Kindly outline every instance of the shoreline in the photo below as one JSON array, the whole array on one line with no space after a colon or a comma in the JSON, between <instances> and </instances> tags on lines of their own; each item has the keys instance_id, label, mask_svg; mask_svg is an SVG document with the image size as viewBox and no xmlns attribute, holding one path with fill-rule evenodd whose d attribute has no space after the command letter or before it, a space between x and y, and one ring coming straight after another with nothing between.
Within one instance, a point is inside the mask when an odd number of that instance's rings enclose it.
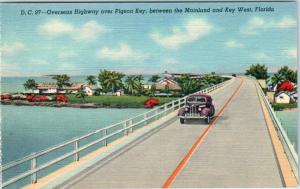
<instances>
[{"instance_id":1,"label":"shoreline","mask_svg":"<svg viewBox=\"0 0 300 189\"><path fill-rule=\"evenodd\" d=\"M284 108L286 109L278 110L279 111L292 112L298 112L298 108Z\"/></svg>"},{"instance_id":2,"label":"shoreline","mask_svg":"<svg viewBox=\"0 0 300 189\"><path fill-rule=\"evenodd\" d=\"M84 103L80 104L76 103L72 104L68 103L62 103L44 102L36 102L18 101L1 101L1 105L5 105L22 106L38 106L49 107L60 108L64 107L77 108L87 109L104 108L145 108L143 104L135 106L121 105L108 105L104 104L88 103Z\"/></svg>"}]
</instances>

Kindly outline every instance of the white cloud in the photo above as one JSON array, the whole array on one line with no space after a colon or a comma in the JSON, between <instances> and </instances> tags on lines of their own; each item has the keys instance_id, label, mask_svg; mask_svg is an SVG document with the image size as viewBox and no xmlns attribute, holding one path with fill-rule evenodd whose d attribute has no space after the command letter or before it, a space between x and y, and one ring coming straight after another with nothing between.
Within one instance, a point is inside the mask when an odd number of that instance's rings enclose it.
<instances>
[{"instance_id":1,"label":"white cloud","mask_svg":"<svg viewBox=\"0 0 300 189\"><path fill-rule=\"evenodd\" d=\"M240 28L241 33L252 35L257 34L259 30L263 30L271 28L277 28L281 29L286 28L296 28L296 24L297 24L296 20L290 17L284 17L281 19L276 21L272 20L267 20L261 17L254 17L250 19L246 25Z\"/></svg>"},{"instance_id":2,"label":"white cloud","mask_svg":"<svg viewBox=\"0 0 300 189\"><path fill-rule=\"evenodd\" d=\"M272 58L270 56L263 52L260 52L255 54L255 58L259 61L271 60L270 59Z\"/></svg>"},{"instance_id":3,"label":"white cloud","mask_svg":"<svg viewBox=\"0 0 300 189\"><path fill-rule=\"evenodd\" d=\"M74 31L74 26L72 24L62 21L58 19L53 19L55 20L51 20L42 25L38 28L39 32L45 35L54 36L58 36L71 33Z\"/></svg>"},{"instance_id":4,"label":"white cloud","mask_svg":"<svg viewBox=\"0 0 300 189\"><path fill-rule=\"evenodd\" d=\"M162 64L173 65L177 63L177 61L175 59L171 58L167 58L162 61L164 63Z\"/></svg>"},{"instance_id":5,"label":"white cloud","mask_svg":"<svg viewBox=\"0 0 300 189\"><path fill-rule=\"evenodd\" d=\"M116 61L120 61L125 60L123 61L130 60L139 60L141 61L147 58L149 56L146 54L141 53L137 51L136 51L126 44L125 43L121 43L118 48L113 49L108 47L105 47L100 50L99 51L97 55L98 55L98 58L111 60Z\"/></svg>"},{"instance_id":6,"label":"white cloud","mask_svg":"<svg viewBox=\"0 0 300 189\"><path fill-rule=\"evenodd\" d=\"M100 25L95 21L90 21L82 25L82 27L76 29L76 30L73 36L74 38L75 39L80 41L83 40L91 40L96 39L96 37L100 34L101 34L105 33L109 31L104 25Z\"/></svg>"},{"instance_id":7,"label":"white cloud","mask_svg":"<svg viewBox=\"0 0 300 189\"><path fill-rule=\"evenodd\" d=\"M240 48L244 47L244 44L238 42L234 40L230 40L226 42L225 45L229 48Z\"/></svg>"},{"instance_id":8,"label":"white cloud","mask_svg":"<svg viewBox=\"0 0 300 189\"><path fill-rule=\"evenodd\" d=\"M296 27L297 23L297 22L296 20L289 17L283 17L277 24L276 22L276 26L280 28L291 28Z\"/></svg>"},{"instance_id":9,"label":"white cloud","mask_svg":"<svg viewBox=\"0 0 300 189\"><path fill-rule=\"evenodd\" d=\"M2 47L0 47L0 51L2 55L6 55L11 56L23 51L27 50L24 44L20 42L16 42L12 44L10 44L4 43Z\"/></svg>"},{"instance_id":10,"label":"white cloud","mask_svg":"<svg viewBox=\"0 0 300 189\"><path fill-rule=\"evenodd\" d=\"M284 52L282 53L290 58L297 58L297 50L295 47L294 49L290 49L282 51Z\"/></svg>"},{"instance_id":11,"label":"white cloud","mask_svg":"<svg viewBox=\"0 0 300 189\"><path fill-rule=\"evenodd\" d=\"M199 19L192 19L187 22L183 27L176 27L172 28L172 31L170 35L163 35L157 32L151 33L150 36L156 43L166 48L176 49L177 48L187 43L190 43L197 40L206 35L211 31L213 27L210 23L203 19L197 18Z\"/></svg>"},{"instance_id":12,"label":"white cloud","mask_svg":"<svg viewBox=\"0 0 300 189\"><path fill-rule=\"evenodd\" d=\"M109 31L106 26L99 24L95 21L89 21L78 27L76 27L72 24L58 19L54 19L49 21L38 27L38 30L40 34L51 37L57 37L65 35L70 35L71 37L77 41L90 41L95 39L100 35L105 33Z\"/></svg>"},{"instance_id":13,"label":"white cloud","mask_svg":"<svg viewBox=\"0 0 300 189\"><path fill-rule=\"evenodd\" d=\"M240 31L245 34L256 34L258 29L261 29L266 28L266 23L264 19L260 17L253 17L253 18L249 20L246 26L242 27Z\"/></svg>"}]
</instances>

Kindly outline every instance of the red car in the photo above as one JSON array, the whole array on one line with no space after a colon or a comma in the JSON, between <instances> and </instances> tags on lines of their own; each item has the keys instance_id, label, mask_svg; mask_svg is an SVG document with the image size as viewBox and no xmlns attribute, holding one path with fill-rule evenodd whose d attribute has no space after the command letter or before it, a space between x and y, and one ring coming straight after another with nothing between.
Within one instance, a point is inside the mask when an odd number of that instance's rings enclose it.
<instances>
[{"instance_id":1,"label":"red car","mask_svg":"<svg viewBox=\"0 0 300 189\"><path fill-rule=\"evenodd\" d=\"M196 95L191 95L186 98L185 106L179 110L178 115L180 118L180 123L183 124L184 124L187 119L205 119L208 124L213 117L215 113L215 109L213 103L212 105L212 100L211 96L203 94L194 94Z\"/></svg>"},{"instance_id":2,"label":"red car","mask_svg":"<svg viewBox=\"0 0 300 189\"><path fill-rule=\"evenodd\" d=\"M155 98L152 98L148 99L148 100L144 102L144 107L149 108L151 108L159 104L159 100Z\"/></svg>"}]
</instances>

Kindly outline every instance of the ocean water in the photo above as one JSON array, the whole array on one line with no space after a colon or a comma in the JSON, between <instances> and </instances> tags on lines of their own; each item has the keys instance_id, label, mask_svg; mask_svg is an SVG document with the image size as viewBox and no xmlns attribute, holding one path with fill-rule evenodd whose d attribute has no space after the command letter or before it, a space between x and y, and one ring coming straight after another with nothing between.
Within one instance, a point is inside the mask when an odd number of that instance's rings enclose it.
<instances>
[{"instance_id":1,"label":"ocean water","mask_svg":"<svg viewBox=\"0 0 300 189\"><path fill-rule=\"evenodd\" d=\"M4 164L45 149L76 137L107 126L114 123L130 118L147 111L147 109L113 109L103 108L95 109L61 108L41 107L21 106L1 105L2 135L2 163ZM6 180L29 169L30 167L30 161L3 173L3 179ZM38 164L49 161L52 158L72 150L73 148L73 144L60 151L49 155L49 157L42 157L38 159ZM39 178L60 167L72 161L72 157L62 162L56 166L56 165L38 173ZM7 187L5 188L18 188L30 182L29 177ZM88 141L82 141L82 145Z\"/></svg>"},{"instance_id":2,"label":"ocean water","mask_svg":"<svg viewBox=\"0 0 300 189\"><path fill-rule=\"evenodd\" d=\"M279 118L281 123L283 127L286 131L289 138L292 144L294 143L296 151L298 152L298 111L276 111L276 114L278 118Z\"/></svg>"}]
</instances>

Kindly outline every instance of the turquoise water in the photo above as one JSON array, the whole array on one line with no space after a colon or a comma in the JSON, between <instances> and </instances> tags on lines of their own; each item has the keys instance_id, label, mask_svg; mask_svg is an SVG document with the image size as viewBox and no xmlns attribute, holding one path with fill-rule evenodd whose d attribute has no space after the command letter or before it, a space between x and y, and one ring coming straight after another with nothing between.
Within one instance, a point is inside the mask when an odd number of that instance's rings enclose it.
<instances>
[{"instance_id":1,"label":"turquoise water","mask_svg":"<svg viewBox=\"0 0 300 189\"><path fill-rule=\"evenodd\" d=\"M104 108L96 109L61 108L37 107L15 106L3 105L2 108L2 159L3 163L6 163L44 149L51 146L98 129L128 118L135 116L146 111L145 109L108 109Z\"/></svg>"},{"instance_id":2,"label":"turquoise water","mask_svg":"<svg viewBox=\"0 0 300 189\"><path fill-rule=\"evenodd\" d=\"M276 111L277 116L280 120L282 124L282 125L287 132L287 134L291 142L295 144L295 148L297 152L298 150L298 111L294 112L290 111Z\"/></svg>"},{"instance_id":3,"label":"turquoise water","mask_svg":"<svg viewBox=\"0 0 300 189\"><path fill-rule=\"evenodd\" d=\"M1 92L22 92L24 91L24 87L23 84L30 78L34 79L37 82L56 82L50 77L46 77L46 76L44 77L1 77ZM70 78L71 82L85 82L85 76L74 76Z\"/></svg>"},{"instance_id":4,"label":"turquoise water","mask_svg":"<svg viewBox=\"0 0 300 189\"><path fill-rule=\"evenodd\" d=\"M2 113L2 160L3 164L10 162L28 155L45 149L52 146L101 128L128 118L133 117L148 110L145 109L105 109L107 108L93 109L62 108L38 107L2 105L1 107ZM3 173L3 179L6 180L29 169L30 169L30 161L7 171ZM73 144L54 152L44 157L43 156L38 159L38 165L42 164L58 156L70 151L74 148ZM48 168L38 173L38 178L44 176L62 166L74 160L70 157L58 164ZM30 182L29 177L24 179L5 188L18 188ZM102 134L92 137L85 141L83 140L79 145L81 146L103 135ZM99 144L88 150L91 150L92 150L104 144ZM89 152L87 150L79 155L81 156Z\"/></svg>"}]
</instances>

